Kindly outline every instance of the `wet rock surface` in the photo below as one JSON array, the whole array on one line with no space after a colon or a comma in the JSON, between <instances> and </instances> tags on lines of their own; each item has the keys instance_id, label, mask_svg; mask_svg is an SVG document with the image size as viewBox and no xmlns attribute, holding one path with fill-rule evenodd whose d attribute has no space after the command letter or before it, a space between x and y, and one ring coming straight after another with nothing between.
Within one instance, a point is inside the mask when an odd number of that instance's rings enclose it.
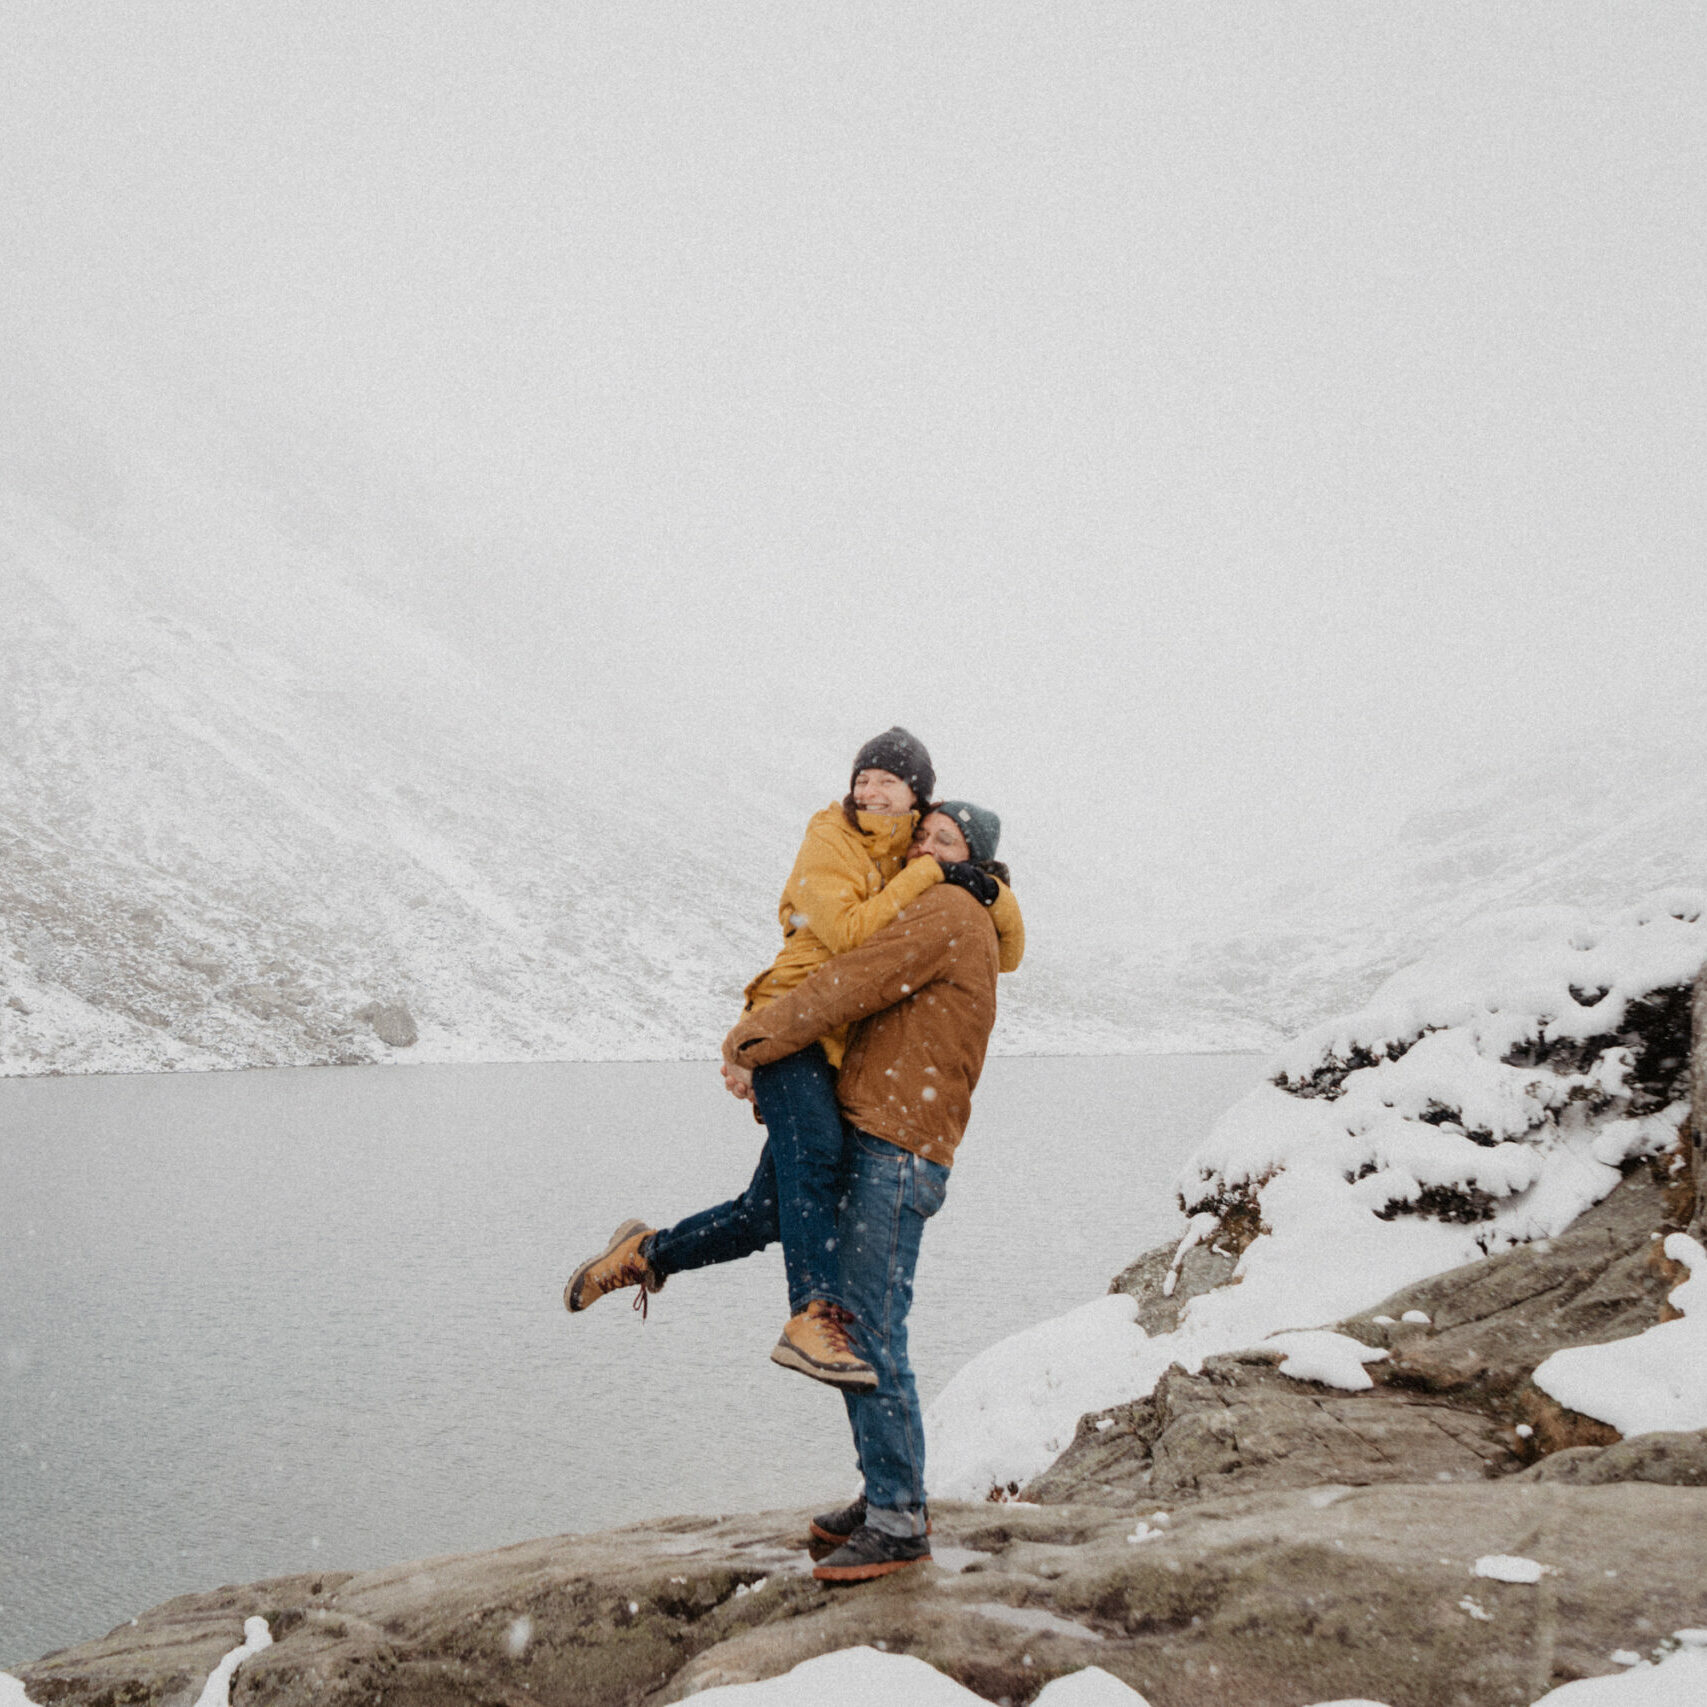
<instances>
[{"instance_id":1,"label":"wet rock surface","mask_svg":"<svg viewBox=\"0 0 1707 1707\"><path fill-rule=\"evenodd\" d=\"M1523 1467L1512 1430L1493 1419L1420 1394L1347 1394L1278 1374L1273 1353L1248 1352L1208 1359L1199 1373L1170 1369L1149 1399L1086 1420L1068 1452L1025 1490L1025 1497L1045 1501L1093 1498L1173 1503L1267 1489L1349 1484L1479 1481ZM1112 1427L1095 1427L1112 1416Z\"/></svg>"},{"instance_id":2,"label":"wet rock surface","mask_svg":"<svg viewBox=\"0 0 1707 1707\"><path fill-rule=\"evenodd\" d=\"M1404 1707L1479 1707L1527 1701L1571 1677L1611 1673L1614 1648L1650 1649L1680 1625L1707 1623L1707 1490L1636 1483L1582 1487L1507 1480L1493 1485L1321 1487L1198 1502L1158 1522L1095 1506L943 1506L935 1512L937 1562L862 1587L827 1589L809 1577L802 1512L674 1521L348 1575L297 1577L177 1600L97 1641L21 1669L32 1698L43 1703L188 1705L251 1614L266 1616L277 1640L237 1673L234 1704L525 1702L607 1706L678 1701L701 1688L774 1675L819 1654L864 1642L918 1655L990 1700L1027 1701L1049 1679L1093 1662L1129 1682L1158 1707L1284 1707L1360 1695ZM1537 1585L1493 1583L1472 1574L1476 1558L1499 1553L1530 1557L1548 1568Z\"/></svg>"}]
</instances>

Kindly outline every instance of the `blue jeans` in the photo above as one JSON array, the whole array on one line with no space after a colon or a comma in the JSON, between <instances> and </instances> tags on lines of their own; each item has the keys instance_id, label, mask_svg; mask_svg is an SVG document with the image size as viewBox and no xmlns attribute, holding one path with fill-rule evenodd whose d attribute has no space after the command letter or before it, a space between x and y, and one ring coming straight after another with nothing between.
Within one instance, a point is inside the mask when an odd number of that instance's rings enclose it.
<instances>
[{"instance_id":1,"label":"blue jeans","mask_svg":"<svg viewBox=\"0 0 1707 1707\"><path fill-rule=\"evenodd\" d=\"M836 1075L819 1044L754 1070L754 1093L768 1135L751 1182L742 1196L700 1212L652 1235L645 1248L648 1260L661 1276L743 1258L781 1238L791 1314L798 1314L815 1298L843 1304L837 1265L837 1208L844 1131L835 1093Z\"/></svg>"},{"instance_id":2,"label":"blue jeans","mask_svg":"<svg viewBox=\"0 0 1707 1707\"><path fill-rule=\"evenodd\" d=\"M925 1447L922 1417L907 1352L907 1318L912 1300L914 1276L924 1224L944 1203L950 1170L849 1125L843 1159L843 1200L840 1218L840 1274L842 1299L855 1316L853 1343L880 1376L875 1391L843 1392L867 1499L867 1524L891 1535L921 1536L926 1530Z\"/></svg>"}]
</instances>

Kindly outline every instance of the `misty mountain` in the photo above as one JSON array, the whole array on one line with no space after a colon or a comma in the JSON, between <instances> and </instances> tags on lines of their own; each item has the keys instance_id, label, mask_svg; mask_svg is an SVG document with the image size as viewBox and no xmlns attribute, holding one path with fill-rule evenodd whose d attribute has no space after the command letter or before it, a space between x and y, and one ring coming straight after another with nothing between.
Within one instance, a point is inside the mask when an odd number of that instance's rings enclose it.
<instances>
[{"instance_id":1,"label":"misty mountain","mask_svg":"<svg viewBox=\"0 0 1707 1707\"><path fill-rule=\"evenodd\" d=\"M728 704L647 718L645 635L621 636L630 692L612 696L609 635L597 626L553 654L549 677L502 675L441 610L408 596L414 555L458 553L476 607L483 573L477 541L435 534L430 513L363 503L363 459L311 431L260 433L253 419L108 364L29 370L13 353L7 393L17 418L0 456L0 1072L24 1073L378 1060L709 1057L732 1019L743 983L775 952L774 904L806 817L838 791L849 726L763 695L765 648L790 644L786 628L729 660L731 691L757 698L769 724L726 725ZM1437 936L1487 908L1563 902L1617 906L1659 885L1701 879L1707 842L1706 719L1681 707L1670 745L1610 736L1508 754L1463 777L1337 867L1318 868L1268 846L1217 847L1202 865L1225 874L1210 904L1181 909L1163 930L1119 911L1122 886L1168 887L1140 850L1099 865L1081 823L1059 842L1033 825L1015 876L1031 930L1027 965L1005 984L996 1048L1023 1053L1258 1047L1348 1005Z\"/></svg>"},{"instance_id":2,"label":"misty mountain","mask_svg":"<svg viewBox=\"0 0 1707 1707\"><path fill-rule=\"evenodd\" d=\"M0 495L0 594L7 610L0 687L0 1071L19 1073L406 1059L652 1058L711 1055L738 1009L741 987L775 952L775 901L806 817L838 790L841 758L827 770L811 732L718 757L714 733L613 715L585 661L566 655L549 695L481 669L395 595L397 542L338 530L303 470L312 460L221 438L204 413L102 387L81 412L42 386L29 433L15 439ZM1016 1049L1131 1048L1130 1024L1054 970L1045 950L1004 1020L1003 1046ZM1209 1044L1217 1029L1184 1030L1158 1005L1162 1041Z\"/></svg>"},{"instance_id":3,"label":"misty mountain","mask_svg":"<svg viewBox=\"0 0 1707 1707\"><path fill-rule=\"evenodd\" d=\"M1129 960L1111 975L1197 991L1218 990L1280 1033L1293 1033L1353 1004L1433 942L1488 913L1514 908L1566 905L1609 911L1671 887L1707 886L1707 718L1701 705L1679 705L1668 737L1644 740L1614 733L1592 741L1540 738L1528 753L1511 753L1454 778L1361 855L1311 878L1249 889L1221 918L1142 961Z\"/></svg>"},{"instance_id":4,"label":"misty mountain","mask_svg":"<svg viewBox=\"0 0 1707 1707\"><path fill-rule=\"evenodd\" d=\"M597 721L507 695L335 553L305 545L237 488L179 485L156 527L200 547L168 560L136 521L81 529L13 492L3 508L7 644L0 659L6 737L0 763L0 1055L7 1073L409 1059L649 1058L711 1055L749 977L773 950L775 897L804 814L823 802L804 758L760 782L737 765L715 777L686 739L653 729L626 747ZM1263 1046L1352 1002L1437 936L1488 908L1564 902L1614 906L1661 885L1700 879L1707 842L1707 766L1685 740L1667 751L1611 738L1593 747L1509 761L1459 779L1354 864L1276 889L1253 880L1179 935L1086 957L1035 929L1026 968L1006 983L999 1047L1028 1053ZM418 1040L396 1050L375 1032L377 1010L406 1008ZM234 582L222 553L247 551L250 572Z\"/></svg>"}]
</instances>

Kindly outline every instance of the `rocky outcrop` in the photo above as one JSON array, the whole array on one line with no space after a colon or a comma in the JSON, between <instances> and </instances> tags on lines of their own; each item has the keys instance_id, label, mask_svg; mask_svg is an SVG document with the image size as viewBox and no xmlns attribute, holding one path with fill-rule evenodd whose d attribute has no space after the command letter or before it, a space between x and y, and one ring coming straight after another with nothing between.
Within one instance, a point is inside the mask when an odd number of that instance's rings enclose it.
<instances>
[{"instance_id":1,"label":"rocky outcrop","mask_svg":"<svg viewBox=\"0 0 1707 1707\"><path fill-rule=\"evenodd\" d=\"M1575 1446L1604 1447L1618 1438L1608 1426L1564 1411L1529 1381L1533 1370L1556 1349L1634 1336L1662 1319L1668 1293L1684 1276L1659 1248L1663 1234L1677 1226L1684 1207L1677 1188L1682 1151L1635 1167L1615 1191L1554 1240L1524 1245L1406 1289L1338 1327L1340 1332L1387 1351L1388 1359L1365 1365L1375 1384L1368 1392L1348 1393L1278 1374L1278 1354L1257 1349L1208 1359L1195 1375L1175 1367L1146 1399L1083 1418L1068 1450L1024 1491L1026 1499L1178 1501L1335 1481L1361 1485L1486 1479L1520 1472L1544 1453ZM1153 1289L1173 1256L1163 1247L1126 1272L1114 1287L1149 1286L1139 1312L1164 1329L1175 1304L1157 1305ZM1184 1259L1176 1296L1207 1276L1231 1259L1198 1245Z\"/></svg>"},{"instance_id":2,"label":"rocky outcrop","mask_svg":"<svg viewBox=\"0 0 1707 1707\"><path fill-rule=\"evenodd\" d=\"M1521 1473L1519 1479L1589 1485L1645 1481L1674 1486L1707 1487L1707 1431L1688 1432L1659 1432L1619 1441L1605 1447L1583 1446L1565 1448L1542 1458Z\"/></svg>"},{"instance_id":3,"label":"rocky outcrop","mask_svg":"<svg viewBox=\"0 0 1707 1707\"><path fill-rule=\"evenodd\" d=\"M21 1669L33 1700L74 1707L186 1705L252 1614L267 1616L276 1642L237 1673L235 1707L340 1707L467 1702L585 1707L676 1702L704 1687L774 1675L818 1654L865 1642L920 1656L991 1701L1027 1702L1048 1679L1093 1663L1131 1683L1156 1707L1292 1707L1337 1697L1368 1697L1400 1707L1487 1707L1531 1700L1562 1680L1611 1671L1614 1648L1650 1649L1680 1625L1707 1622L1700 1536L1707 1531L1707 1488L1505 1482L1490 1484L1316 1488L1200 1501L1159 1522L1096 1506L945 1506L935 1511L937 1563L860 1589L826 1590L808 1575L803 1512L669 1522L361 1573L297 1577L173 1601L101 1640ZM1535 1586L1478 1579L1473 1562L1491 1553L1529 1556L1547 1569Z\"/></svg>"},{"instance_id":4,"label":"rocky outcrop","mask_svg":"<svg viewBox=\"0 0 1707 1707\"><path fill-rule=\"evenodd\" d=\"M1175 1264L1175 1247L1161 1246L1145 1254L1117 1276L1110 1286L1110 1293L1125 1293L1137 1300L1137 1322L1149 1336L1171 1333L1178 1328L1183 1307L1193 1298L1231 1282L1236 1267L1240 1248L1224 1237L1192 1245L1179 1260L1172 1287L1167 1283Z\"/></svg>"}]
</instances>

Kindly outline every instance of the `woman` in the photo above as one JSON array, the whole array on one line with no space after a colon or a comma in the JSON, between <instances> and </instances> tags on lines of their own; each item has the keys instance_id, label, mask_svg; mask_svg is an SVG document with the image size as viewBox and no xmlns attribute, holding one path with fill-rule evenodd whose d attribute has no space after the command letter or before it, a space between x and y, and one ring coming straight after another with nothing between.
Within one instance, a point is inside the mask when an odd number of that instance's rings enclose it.
<instances>
[{"instance_id":1,"label":"woman","mask_svg":"<svg viewBox=\"0 0 1707 1707\"><path fill-rule=\"evenodd\" d=\"M744 1076L724 1070L732 1093L753 1099L768 1136L747 1192L660 1232L636 1220L620 1225L605 1250L578 1268L565 1289L566 1308L579 1312L608 1291L638 1285L640 1307L671 1273L744 1257L781 1237L792 1313L772 1354L773 1361L834 1385L863 1391L876 1385L877 1374L848 1343L849 1310L841 1292L836 1254L836 1200L843 1136L834 1083L847 1038L838 1030L805 1050ZM836 955L859 946L937 882L955 882L987 906L997 930L1001 970L1014 970L1024 955L1023 919L1009 887L971 862L963 825L944 819L948 836L908 861L923 810L935 787L934 769L924 745L899 725L865 743L855 759L847 797L813 816L778 907L785 942L775 963L746 987L745 1015L793 989Z\"/></svg>"}]
</instances>

